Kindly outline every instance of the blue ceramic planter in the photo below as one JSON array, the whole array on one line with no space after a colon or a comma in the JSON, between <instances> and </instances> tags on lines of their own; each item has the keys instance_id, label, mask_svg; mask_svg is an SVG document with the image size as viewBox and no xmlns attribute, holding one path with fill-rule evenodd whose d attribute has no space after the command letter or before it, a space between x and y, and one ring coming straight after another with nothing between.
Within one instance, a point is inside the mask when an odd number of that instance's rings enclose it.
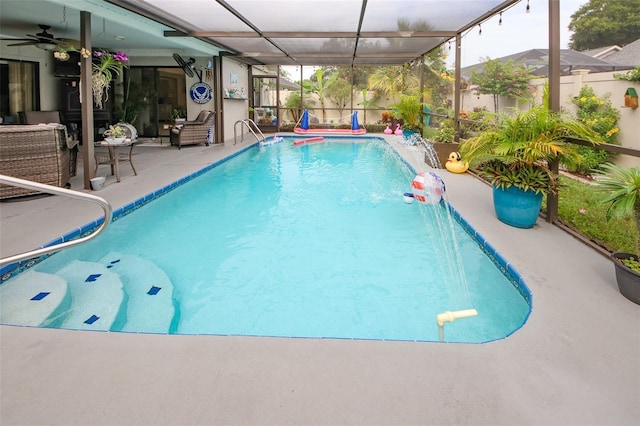
<instances>
[{"instance_id":1,"label":"blue ceramic planter","mask_svg":"<svg viewBox=\"0 0 640 426\"><path fill-rule=\"evenodd\" d=\"M499 220L511 226L519 228L530 228L534 226L536 222L540 212L542 201L542 193L538 194L532 191L524 191L518 188L512 187L505 189L501 189L494 186L493 193L494 207Z\"/></svg>"}]
</instances>

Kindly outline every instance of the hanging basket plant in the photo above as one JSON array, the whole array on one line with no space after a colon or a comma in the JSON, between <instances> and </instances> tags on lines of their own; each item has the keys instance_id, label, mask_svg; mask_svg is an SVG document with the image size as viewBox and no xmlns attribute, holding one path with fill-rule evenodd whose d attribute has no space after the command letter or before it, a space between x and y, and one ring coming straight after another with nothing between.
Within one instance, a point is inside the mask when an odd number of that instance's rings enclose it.
<instances>
[{"instance_id":1,"label":"hanging basket plant","mask_svg":"<svg viewBox=\"0 0 640 426\"><path fill-rule=\"evenodd\" d=\"M119 76L127 65L128 59L127 55L123 52L112 53L104 50L97 50L93 52L92 73L92 90L95 104L99 109L103 108L103 103L108 100L110 84L114 77ZM87 49L83 48L81 51L82 56L86 58L91 54Z\"/></svg>"}]
</instances>

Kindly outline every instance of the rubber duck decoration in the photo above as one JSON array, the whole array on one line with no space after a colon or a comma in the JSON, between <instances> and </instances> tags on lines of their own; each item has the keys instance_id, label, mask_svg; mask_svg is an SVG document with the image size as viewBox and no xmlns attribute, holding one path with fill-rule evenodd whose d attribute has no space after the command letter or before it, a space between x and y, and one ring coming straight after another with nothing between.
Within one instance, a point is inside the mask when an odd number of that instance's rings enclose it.
<instances>
[{"instance_id":1,"label":"rubber duck decoration","mask_svg":"<svg viewBox=\"0 0 640 426\"><path fill-rule=\"evenodd\" d=\"M385 131L384 129L384 134L392 134L393 132L390 128L389 124L387 124Z\"/></svg>"},{"instance_id":2,"label":"rubber duck decoration","mask_svg":"<svg viewBox=\"0 0 640 426\"><path fill-rule=\"evenodd\" d=\"M394 132L395 135L402 135L403 133L401 129L400 128L400 124L398 123Z\"/></svg>"},{"instance_id":3,"label":"rubber duck decoration","mask_svg":"<svg viewBox=\"0 0 640 426\"><path fill-rule=\"evenodd\" d=\"M459 152L451 152L445 165L447 170L453 173L463 173L467 171L469 167L469 162L462 162Z\"/></svg>"}]
</instances>

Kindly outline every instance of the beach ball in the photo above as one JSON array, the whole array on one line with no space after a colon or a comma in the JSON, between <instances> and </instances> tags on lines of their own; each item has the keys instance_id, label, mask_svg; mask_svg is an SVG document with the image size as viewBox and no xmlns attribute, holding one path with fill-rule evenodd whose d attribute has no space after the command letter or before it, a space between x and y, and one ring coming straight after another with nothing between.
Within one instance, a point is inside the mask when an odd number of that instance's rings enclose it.
<instances>
[{"instance_id":1,"label":"beach ball","mask_svg":"<svg viewBox=\"0 0 640 426\"><path fill-rule=\"evenodd\" d=\"M416 176L411 183L413 198L420 203L434 205L440 202L445 192L445 186L440 176L435 173L432 172L428 173L421 173Z\"/></svg>"}]
</instances>

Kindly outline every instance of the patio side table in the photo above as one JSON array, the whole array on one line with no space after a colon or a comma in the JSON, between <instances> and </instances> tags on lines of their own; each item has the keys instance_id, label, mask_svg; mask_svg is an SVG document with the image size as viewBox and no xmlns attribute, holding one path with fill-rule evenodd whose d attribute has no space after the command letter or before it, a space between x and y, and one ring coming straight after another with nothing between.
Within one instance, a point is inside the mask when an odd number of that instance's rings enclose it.
<instances>
[{"instance_id":1,"label":"patio side table","mask_svg":"<svg viewBox=\"0 0 640 426\"><path fill-rule=\"evenodd\" d=\"M106 141L99 141L95 143L95 147L107 147L107 153L103 154L99 153L95 154L96 167L95 172L96 174L100 165L107 164L111 166L111 174L116 176L116 181L120 183L120 170L119 166L120 162L127 162L131 165L134 175L138 176L131 158L134 145L137 143L137 140L126 140L121 143L110 143ZM126 152L126 148L128 148L128 153ZM125 150L125 152L121 152L121 150Z\"/></svg>"}]
</instances>

